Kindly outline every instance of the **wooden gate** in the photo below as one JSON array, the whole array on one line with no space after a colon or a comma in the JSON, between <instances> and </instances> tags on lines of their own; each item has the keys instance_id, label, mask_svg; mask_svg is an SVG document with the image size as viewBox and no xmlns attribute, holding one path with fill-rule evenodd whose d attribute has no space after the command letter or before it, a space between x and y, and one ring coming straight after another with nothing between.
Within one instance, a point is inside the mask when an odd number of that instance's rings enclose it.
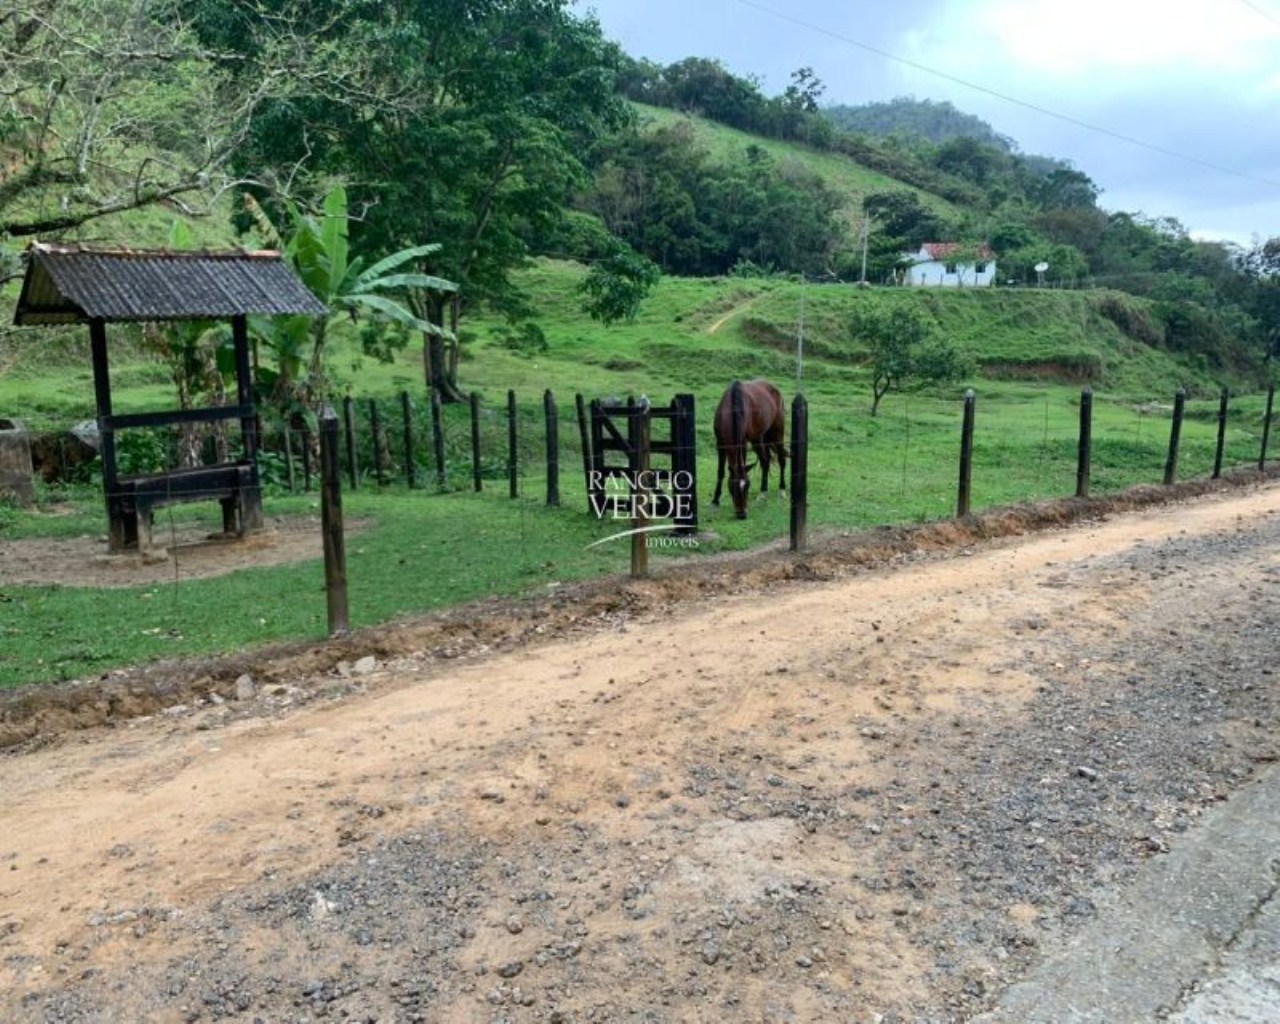
<instances>
[{"instance_id":1,"label":"wooden gate","mask_svg":"<svg viewBox=\"0 0 1280 1024\"><path fill-rule=\"evenodd\" d=\"M643 472L644 490L666 496L656 507L666 506L672 513L676 534L691 535L698 530L696 443L694 395L678 393L667 407L654 407L645 400L593 400L590 404L590 454L586 481L591 513L601 515L606 511L617 519L631 516L631 494ZM643 437L649 437L648 451L643 450ZM610 488L610 480L626 483ZM642 429L647 419L649 431Z\"/></svg>"}]
</instances>

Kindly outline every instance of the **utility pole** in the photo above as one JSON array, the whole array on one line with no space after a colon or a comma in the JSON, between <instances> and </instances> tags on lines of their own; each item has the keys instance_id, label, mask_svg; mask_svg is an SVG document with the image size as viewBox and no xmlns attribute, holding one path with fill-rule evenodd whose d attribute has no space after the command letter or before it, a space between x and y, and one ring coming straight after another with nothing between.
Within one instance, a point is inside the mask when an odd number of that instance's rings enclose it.
<instances>
[{"instance_id":1,"label":"utility pole","mask_svg":"<svg viewBox=\"0 0 1280 1024\"><path fill-rule=\"evenodd\" d=\"M861 245L862 249L861 270L861 276L860 283L866 285L866 275L869 229L869 218L864 216L862 227L862 238Z\"/></svg>"},{"instance_id":2,"label":"utility pole","mask_svg":"<svg viewBox=\"0 0 1280 1024\"><path fill-rule=\"evenodd\" d=\"M796 369L797 391L801 389L802 375L804 331L805 307L805 293L806 277L802 272L801 279L801 284L799 316L797 339L797 365Z\"/></svg>"}]
</instances>

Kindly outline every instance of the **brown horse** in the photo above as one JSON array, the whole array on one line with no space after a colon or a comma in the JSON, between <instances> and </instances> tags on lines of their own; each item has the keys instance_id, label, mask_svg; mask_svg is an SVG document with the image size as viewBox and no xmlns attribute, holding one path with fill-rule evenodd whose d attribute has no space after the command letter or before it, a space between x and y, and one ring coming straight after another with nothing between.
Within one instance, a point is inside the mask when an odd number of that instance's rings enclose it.
<instances>
[{"instance_id":1,"label":"brown horse","mask_svg":"<svg viewBox=\"0 0 1280 1024\"><path fill-rule=\"evenodd\" d=\"M729 489L737 518L746 518L749 487L749 472L756 464L746 462L748 443L752 447L762 468L761 493L767 492L771 453L776 454L779 465L780 488L785 491L785 473L787 453L784 444L785 406L780 391L765 379L745 381L734 380L726 391L716 410L714 426L718 452L718 472L712 503L718 506L727 464L729 476Z\"/></svg>"}]
</instances>

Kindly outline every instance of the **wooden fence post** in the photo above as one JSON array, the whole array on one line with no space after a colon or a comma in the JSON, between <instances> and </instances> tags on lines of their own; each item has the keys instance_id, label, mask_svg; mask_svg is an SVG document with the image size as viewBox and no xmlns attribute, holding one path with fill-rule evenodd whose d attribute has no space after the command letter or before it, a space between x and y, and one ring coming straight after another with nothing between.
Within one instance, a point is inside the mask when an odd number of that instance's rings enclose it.
<instances>
[{"instance_id":1,"label":"wooden fence post","mask_svg":"<svg viewBox=\"0 0 1280 1024\"><path fill-rule=\"evenodd\" d=\"M1260 472L1265 471L1265 467L1272 415L1275 387L1273 383L1268 387L1263 427L1260 456L1258 466Z\"/></svg>"},{"instance_id":2,"label":"wooden fence post","mask_svg":"<svg viewBox=\"0 0 1280 1024\"><path fill-rule=\"evenodd\" d=\"M382 434L380 416L376 400L370 400L370 413L374 463L376 480L380 488L385 486Z\"/></svg>"},{"instance_id":3,"label":"wooden fence post","mask_svg":"<svg viewBox=\"0 0 1280 1024\"><path fill-rule=\"evenodd\" d=\"M359 478L355 434L355 416L353 399L349 396L343 398L343 413L345 432L345 443L350 486L353 491L358 489Z\"/></svg>"},{"instance_id":4,"label":"wooden fence post","mask_svg":"<svg viewBox=\"0 0 1280 1024\"><path fill-rule=\"evenodd\" d=\"M1176 479L1181 429L1185 411L1185 391L1182 387L1176 393L1170 435L1169 448L1164 470L1163 485L1172 486Z\"/></svg>"},{"instance_id":5,"label":"wooden fence post","mask_svg":"<svg viewBox=\"0 0 1280 1024\"><path fill-rule=\"evenodd\" d=\"M331 407L325 407L320 423L321 503L325 582L329 636L339 636L349 632L349 623L343 515L342 511L338 419Z\"/></svg>"},{"instance_id":6,"label":"wooden fence post","mask_svg":"<svg viewBox=\"0 0 1280 1024\"><path fill-rule=\"evenodd\" d=\"M584 485L588 493L591 494L592 449L587 416L586 403L583 396L580 392L575 394L575 403L581 446L584 475Z\"/></svg>"},{"instance_id":7,"label":"wooden fence post","mask_svg":"<svg viewBox=\"0 0 1280 1024\"><path fill-rule=\"evenodd\" d=\"M515 500L518 496L518 437L516 395L513 389L508 389L508 469L510 497Z\"/></svg>"},{"instance_id":8,"label":"wooden fence post","mask_svg":"<svg viewBox=\"0 0 1280 1024\"><path fill-rule=\"evenodd\" d=\"M1224 386L1221 390L1218 414L1218 424L1214 466L1212 478L1217 480L1221 477L1224 458L1226 430L1229 400L1229 389Z\"/></svg>"},{"instance_id":9,"label":"wooden fence post","mask_svg":"<svg viewBox=\"0 0 1280 1024\"><path fill-rule=\"evenodd\" d=\"M433 387L430 392L430 406L433 440L433 451L436 468L436 479L438 491L444 492L447 488L447 468L445 458L444 441L442 419L442 402L439 389Z\"/></svg>"},{"instance_id":10,"label":"wooden fence post","mask_svg":"<svg viewBox=\"0 0 1280 1024\"><path fill-rule=\"evenodd\" d=\"M649 522L651 496L644 485L648 478L650 466L650 432L649 401L643 397L638 404L629 398L628 405L628 426L629 442L634 455L631 468L633 474L631 493L632 519L631 552L631 576L636 579L648 576L648 534L644 531Z\"/></svg>"},{"instance_id":11,"label":"wooden fence post","mask_svg":"<svg viewBox=\"0 0 1280 1024\"><path fill-rule=\"evenodd\" d=\"M807 401L803 394L797 394L792 403L792 419L791 428L792 440L791 465L790 550L798 552L804 550L807 544Z\"/></svg>"},{"instance_id":12,"label":"wooden fence post","mask_svg":"<svg viewBox=\"0 0 1280 1024\"><path fill-rule=\"evenodd\" d=\"M544 405L547 477L546 502L548 506L558 507L560 503L559 486L559 449L558 412L552 391L548 388L544 393Z\"/></svg>"},{"instance_id":13,"label":"wooden fence post","mask_svg":"<svg viewBox=\"0 0 1280 1024\"><path fill-rule=\"evenodd\" d=\"M957 519L966 516L970 513L971 497L972 450L976 397L972 388L965 391L962 430L957 507Z\"/></svg>"},{"instance_id":14,"label":"wooden fence post","mask_svg":"<svg viewBox=\"0 0 1280 1024\"><path fill-rule=\"evenodd\" d=\"M310 493L311 489L312 467L309 429L304 425L301 430L301 453L303 473L303 493Z\"/></svg>"},{"instance_id":15,"label":"wooden fence post","mask_svg":"<svg viewBox=\"0 0 1280 1024\"><path fill-rule=\"evenodd\" d=\"M480 399L478 393L473 391L469 395L471 430L472 469L474 491L478 493L482 490L481 449L480 438L480 414L479 403Z\"/></svg>"},{"instance_id":16,"label":"wooden fence post","mask_svg":"<svg viewBox=\"0 0 1280 1024\"><path fill-rule=\"evenodd\" d=\"M605 473L604 428L605 416L601 399L592 399L588 405L591 466L588 473L587 486L589 506L597 516L605 494Z\"/></svg>"},{"instance_id":17,"label":"wooden fence post","mask_svg":"<svg viewBox=\"0 0 1280 1024\"><path fill-rule=\"evenodd\" d=\"M414 453L412 426L412 410L410 396L408 390L402 390L401 397L405 469L408 489L413 489L416 484L416 461Z\"/></svg>"},{"instance_id":18,"label":"wooden fence post","mask_svg":"<svg viewBox=\"0 0 1280 1024\"><path fill-rule=\"evenodd\" d=\"M1088 498L1091 484L1092 414L1092 404L1093 394L1088 386L1082 388L1080 402L1077 477L1075 497L1080 498Z\"/></svg>"},{"instance_id":19,"label":"wooden fence post","mask_svg":"<svg viewBox=\"0 0 1280 1024\"><path fill-rule=\"evenodd\" d=\"M686 499L680 515L676 517L676 535L696 535L698 528L698 491L696 445L695 398L690 392L675 395L672 404L676 414L673 423L673 435L677 449L673 461L673 481L683 473L687 478L678 482L688 484L687 494L680 493L679 489L673 487L673 492Z\"/></svg>"},{"instance_id":20,"label":"wooden fence post","mask_svg":"<svg viewBox=\"0 0 1280 1024\"><path fill-rule=\"evenodd\" d=\"M290 424L286 418L283 428L287 482L290 493L296 493L296 476L292 445L292 430Z\"/></svg>"}]
</instances>

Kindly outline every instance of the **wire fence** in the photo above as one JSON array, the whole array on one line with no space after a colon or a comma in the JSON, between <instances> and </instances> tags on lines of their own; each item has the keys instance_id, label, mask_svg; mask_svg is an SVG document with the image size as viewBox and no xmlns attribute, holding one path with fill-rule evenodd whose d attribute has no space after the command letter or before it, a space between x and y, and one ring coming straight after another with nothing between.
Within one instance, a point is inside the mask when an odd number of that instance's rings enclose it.
<instances>
[{"instance_id":1,"label":"wire fence","mask_svg":"<svg viewBox=\"0 0 1280 1024\"><path fill-rule=\"evenodd\" d=\"M74 677L114 659L219 651L254 641L318 635L472 600L557 587L569 579L627 572L643 576L658 561L785 542L802 551L811 536L934 520L1035 500L1105 495L1138 484L1154 486L1267 466L1274 393L1192 400L1176 391L1144 403L1012 387L964 397L892 392L871 417L866 394L820 380L789 406L787 488L775 462L763 492L760 465L752 469L747 518L737 519L730 499L712 505L718 467L712 417L719 394L693 395L692 430L682 437L662 417L649 422L648 465L637 464L627 396L613 396L613 429L592 422L589 396L509 391L445 406L405 394L340 402L333 408L329 471L338 487L325 489L317 422L252 420L248 438L239 417L194 429L182 422L114 431L116 487L107 487L95 423L36 414L0 422L0 533L44 538L42 552L26 558L10 546L0 576L0 683ZM153 599L164 584L166 600L105 602L83 588L126 585ZM691 500L694 525L673 522L676 492ZM340 576L316 568L345 539ZM331 608L338 578L351 597L336 622ZM21 480L40 515L23 519ZM346 525L334 526L325 505L344 504ZM96 620L93 638L74 626L87 613ZM799 445L796 415L802 410L808 444ZM104 545L127 552L125 559L103 559ZM635 514L637 495L659 522ZM256 478L244 456L250 447L258 454ZM12 587L63 583L29 594ZM592 445L598 436L616 442L607 452ZM250 566L270 572L219 575ZM228 536L243 533L248 543L227 544Z\"/></svg>"},{"instance_id":2,"label":"wire fence","mask_svg":"<svg viewBox=\"0 0 1280 1024\"><path fill-rule=\"evenodd\" d=\"M545 391L540 395L472 396L468 403L441 404L402 392L394 396L340 401L334 408L341 430L340 468L348 491L488 492L570 505L591 513L591 399ZM918 521L953 514L963 404L913 394L889 395L876 418L868 416L862 396L823 393L809 396L815 442L808 466L817 522L853 525ZM1165 482L1172 428L1178 430L1175 477L1218 475L1224 468L1262 463L1271 420L1270 394L1189 403L1177 392L1147 403L1097 403L1086 389L1092 409L1090 491L1103 494L1142 482ZM1081 400L1047 392L1031 398L987 400L976 394L970 463L973 508L1077 494ZM29 449L30 470L22 452L0 462L6 493L53 494L63 485L102 485L103 461L95 420L72 422L36 414L0 421L0 452ZM114 431L114 454L120 478L162 477L167 488L185 472L197 472L188 488L165 495L176 503L224 497L225 483L202 488L197 470L244 460L248 445L236 423L215 423ZM254 445L259 486L270 495L319 492L319 442L315 424L300 419L286 422L259 417ZM681 448L696 478L703 513L715 482L715 439L711 429L711 401L694 410L695 427ZM661 433L654 442L664 456L675 457L676 439ZM779 473L773 471L769 495L779 491ZM768 501L754 484L757 510ZM31 485L18 486L29 472Z\"/></svg>"}]
</instances>

